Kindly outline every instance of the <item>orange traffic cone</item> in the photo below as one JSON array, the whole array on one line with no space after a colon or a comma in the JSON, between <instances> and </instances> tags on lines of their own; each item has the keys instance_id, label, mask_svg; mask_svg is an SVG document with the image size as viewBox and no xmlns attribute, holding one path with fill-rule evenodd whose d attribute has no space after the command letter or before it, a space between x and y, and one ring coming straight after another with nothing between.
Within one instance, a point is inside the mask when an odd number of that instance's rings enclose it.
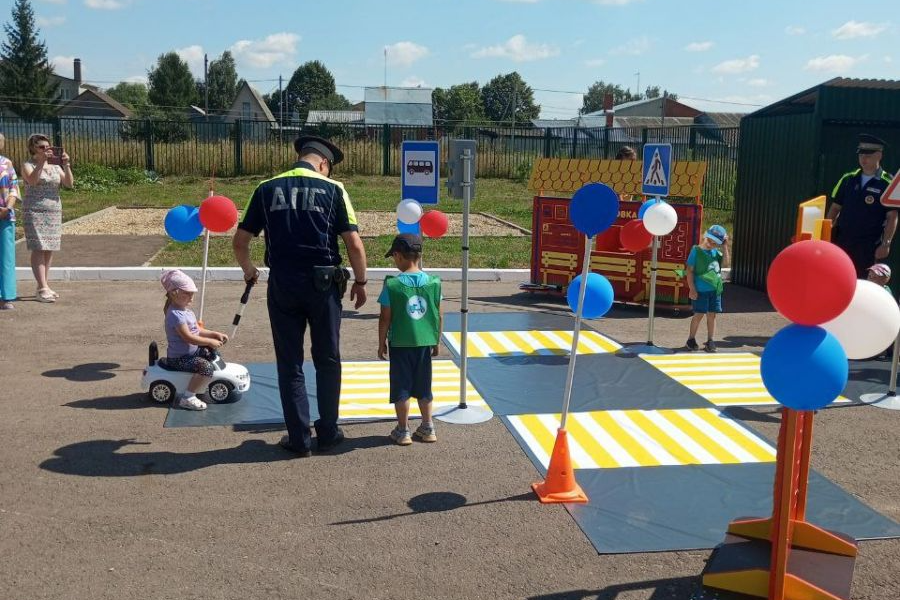
<instances>
[{"instance_id":1,"label":"orange traffic cone","mask_svg":"<svg viewBox=\"0 0 900 600\"><path fill-rule=\"evenodd\" d=\"M570 456L566 429L560 428L556 438L547 473L546 479L542 482L532 484L532 488L537 495L540 503L588 503L588 498L575 479Z\"/></svg>"}]
</instances>

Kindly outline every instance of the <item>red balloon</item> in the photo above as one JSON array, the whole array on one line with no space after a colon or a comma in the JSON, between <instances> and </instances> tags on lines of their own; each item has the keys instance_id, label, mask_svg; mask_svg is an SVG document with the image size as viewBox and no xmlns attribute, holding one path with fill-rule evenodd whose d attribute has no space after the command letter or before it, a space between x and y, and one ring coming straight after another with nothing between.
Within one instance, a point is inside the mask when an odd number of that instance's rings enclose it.
<instances>
[{"instance_id":1,"label":"red balloon","mask_svg":"<svg viewBox=\"0 0 900 600\"><path fill-rule=\"evenodd\" d=\"M635 219L625 224L621 229L620 234L620 240L622 247L631 252L636 253L641 251L649 247L652 241L652 234L646 228L641 219Z\"/></svg>"},{"instance_id":2,"label":"red balloon","mask_svg":"<svg viewBox=\"0 0 900 600\"><path fill-rule=\"evenodd\" d=\"M845 311L853 297L857 281L855 268L849 256L839 247L831 243L818 240L808 240L792 244L779 253L771 264L767 277L768 295L773 305L780 314L797 324L809 326L819 325L835 318Z\"/></svg>"},{"instance_id":3,"label":"red balloon","mask_svg":"<svg viewBox=\"0 0 900 600\"><path fill-rule=\"evenodd\" d=\"M227 231L234 227L238 219L238 211L233 201L226 197L222 196L212 196L207 198L201 203L199 211L199 216L201 224L211 232L222 233Z\"/></svg>"},{"instance_id":4,"label":"red balloon","mask_svg":"<svg viewBox=\"0 0 900 600\"><path fill-rule=\"evenodd\" d=\"M432 210L426 212L422 217L419 222L422 232L427 236L433 238L440 238L446 234L449 226L449 220L446 214L437 210Z\"/></svg>"}]
</instances>

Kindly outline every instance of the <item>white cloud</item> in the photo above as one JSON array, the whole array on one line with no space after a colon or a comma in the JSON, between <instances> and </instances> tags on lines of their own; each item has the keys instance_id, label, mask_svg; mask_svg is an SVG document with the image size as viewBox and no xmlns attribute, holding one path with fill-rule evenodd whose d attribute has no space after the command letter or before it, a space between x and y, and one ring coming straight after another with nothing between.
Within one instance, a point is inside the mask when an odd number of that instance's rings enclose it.
<instances>
[{"instance_id":1,"label":"white cloud","mask_svg":"<svg viewBox=\"0 0 900 600\"><path fill-rule=\"evenodd\" d=\"M146 85L148 82L147 75L136 75L128 77L123 81L130 83L141 83Z\"/></svg>"},{"instance_id":2,"label":"white cloud","mask_svg":"<svg viewBox=\"0 0 900 600\"><path fill-rule=\"evenodd\" d=\"M690 52L704 52L710 50L714 45L714 43L710 41L706 41L702 42L693 42L685 46L684 50Z\"/></svg>"},{"instance_id":3,"label":"white cloud","mask_svg":"<svg viewBox=\"0 0 900 600\"><path fill-rule=\"evenodd\" d=\"M39 0L42 2L52 4L61 5L65 4L68 0Z\"/></svg>"},{"instance_id":4,"label":"white cloud","mask_svg":"<svg viewBox=\"0 0 900 600\"><path fill-rule=\"evenodd\" d=\"M385 47L388 62L390 65L408 67L418 60L422 59L428 55L429 51L427 47L408 41L401 41Z\"/></svg>"},{"instance_id":5,"label":"white cloud","mask_svg":"<svg viewBox=\"0 0 900 600\"><path fill-rule=\"evenodd\" d=\"M747 85L753 87L767 87L773 84L770 80L763 78L754 78L747 81Z\"/></svg>"},{"instance_id":6,"label":"white cloud","mask_svg":"<svg viewBox=\"0 0 900 600\"><path fill-rule=\"evenodd\" d=\"M752 55L746 58L735 59L724 61L712 68L712 72L720 74L737 74L752 71L758 68L760 63L758 55Z\"/></svg>"},{"instance_id":7,"label":"white cloud","mask_svg":"<svg viewBox=\"0 0 900 600\"><path fill-rule=\"evenodd\" d=\"M602 58L596 58L592 59L584 60L584 65L588 67L598 67L604 65L606 62L606 60Z\"/></svg>"},{"instance_id":8,"label":"white cloud","mask_svg":"<svg viewBox=\"0 0 900 600\"><path fill-rule=\"evenodd\" d=\"M425 88L429 87L425 81L417 76L413 75L413 76L408 77L401 82L401 87L421 87Z\"/></svg>"},{"instance_id":9,"label":"white cloud","mask_svg":"<svg viewBox=\"0 0 900 600\"><path fill-rule=\"evenodd\" d=\"M806 70L824 72L840 73L849 71L859 63L867 59L867 55L857 57L853 57L846 55L830 55L828 56L816 57L808 61L805 67Z\"/></svg>"},{"instance_id":10,"label":"white cloud","mask_svg":"<svg viewBox=\"0 0 900 600\"><path fill-rule=\"evenodd\" d=\"M799 26L794 26L792 25L785 28L785 32L787 35L796 36L804 35L806 32L806 28Z\"/></svg>"},{"instance_id":11,"label":"white cloud","mask_svg":"<svg viewBox=\"0 0 900 600\"><path fill-rule=\"evenodd\" d=\"M237 63L241 66L248 66L256 68L268 68L277 63L290 61L297 51L297 45L301 39L299 35L281 32L269 35L262 40L240 40L232 45L230 49Z\"/></svg>"},{"instance_id":12,"label":"white cloud","mask_svg":"<svg viewBox=\"0 0 900 600\"><path fill-rule=\"evenodd\" d=\"M60 55L52 57L50 61L56 74L65 77L74 77L74 68L73 64L75 56ZM84 73L84 69L82 69L82 74Z\"/></svg>"},{"instance_id":13,"label":"white cloud","mask_svg":"<svg viewBox=\"0 0 900 600\"><path fill-rule=\"evenodd\" d=\"M544 59L559 55L560 51L557 47L546 44L529 43L524 35L519 34L512 37L502 44L481 48L470 55L474 58L484 58L488 57L507 58L516 62L524 62Z\"/></svg>"},{"instance_id":14,"label":"white cloud","mask_svg":"<svg viewBox=\"0 0 900 600\"><path fill-rule=\"evenodd\" d=\"M123 8L129 4L131 0L84 0L84 4L89 8L103 10L115 10Z\"/></svg>"},{"instance_id":15,"label":"white cloud","mask_svg":"<svg viewBox=\"0 0 900 600\"><path fill-rule=\"evenodd\" d=\"M204 50L202 46L198 45L192 45L187 47L178 49L175 50L176 54L187 63L192 73L202 77L204 70Z\"/></svg>"},{"instance_id":16,"label":"white cloud","mask_svg":"<svg viewBox=\"0 0 900 600\"><path fill-rule=\"evenodd\" d=\"M847 22L838 28L832 31L832 35L837 39L844 40L860 38L875 37L887 29L889 25L880 23L859 22L851 20Z\"/></svg>"},{"instance_id":17,"label":"white cloud","mask_svg":"<svg viewBox=\"0 0 900 600\"><path fill-rule=\"evenodd\" d=\"M66 20L66 16L53 16L49 17L37 16L36 19L36 24L40 27L52 27L62 25Z\"/></svg>"},{"instance_id":18,"label":"white cloud","mask_svg":"<svg viewBox=\"0 0 900 600\"><path fill-rule=\"evenodd\" d=\"M620 46L610 50L610 55L627 55L636 56L644 54L650 50L651 46L651 40L645 35L629 40Z\"/></svg>"}]
</instances>

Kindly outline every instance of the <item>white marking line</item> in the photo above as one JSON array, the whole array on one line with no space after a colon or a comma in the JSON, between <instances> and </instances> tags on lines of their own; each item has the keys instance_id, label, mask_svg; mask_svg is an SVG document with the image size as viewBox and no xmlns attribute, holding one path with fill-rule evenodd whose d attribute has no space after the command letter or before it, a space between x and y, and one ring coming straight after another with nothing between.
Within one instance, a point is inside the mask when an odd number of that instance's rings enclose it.
<instances>
[{"instance_id":1,"label":"white marking line","mask_svg":"<svg viewBox=\"0 0 900 600\"><path fill-rule=\"evenodd\" d=\"M759 381L757 382L729 383L700 383L689 386L693 390L699 392L702 390L740 390L761 391L765 390L763 383Z\"/></svg>"},{"instance_id":2,"label":"white marking line","mask_svg":"<svg viewBox=\"0 0 900 600\"><path fill-rule=\"evenodd\" d=\"M617 349L621 349L622 345L600 333L592 330L589 330L581 332L595 341L602 340L602 343L608 344ZM606 349L604 352L608 352Z\"/></svg>"},{"instance_id":3,"label":"white marking line","mask_svg":"<svg viewBox=\"0 0 900 600\"><path fill-rule=\"evenodd\" d=\"M727 393L703 393L702 396L709 400L732 398L736 397L749 399L756 398L771 398L771 396L766 390L761 392L749 392Z\"/></svg>"},{"instance_id":4,"label":"white marking line","mask_svg":"<svg viewBox=\"0 0 900 600\"><path fill-rule=\"evenodd\" d=\"M495 352L482 340L480 332L469 332L467 338L468 350L473 358L494 356Z\"/></svg>"},{"instance_id":5,"label":"white marking line","mask_svg":"<svg viewBox=\"0 0 900 600\"><path fill-rule=\"evenodd\" d=\"M590 413L577 413L572 415L613 458L617 462L619 467L633 467L642 465L633 457L607 432L602 428L598 422L591 417Z\"/></svg>"},{"instance_id":6,"label":"white marking line","mask_svg":"<svg viewBox=\"0 0 900 600\"><path fill-rule=\"evenodd\" d=\"M714 440L719 446L741 462L759 462L754 456L703 419L693 412L687 411L682 416L696 427L702 431L710 438Z\"/></svg>"},{"instance_id":7,"label":"white marking line","mask_svg":"<svg viewBox=\"0 0 900 600\"><path fill-rule=\"evenodd\" d=\"M759 373L759 365L752 365L716 366L667 368L662 371L668 375L674 375L680 373L697 373L701 374L718 372L723 373L732 373L737 371L742 372L752 372Z\"/></svg>"},{"instance_id":8,"label":"white marking line","mask_svg":"<svg viewBox=\"0 0 900 600\"><path fill-rule=\"evenodd\" d=\"M594 339L589 334L593 332L582 332L579 338L579 344L582 344L593 352L596 353L608 353L608 351L604 348Z\"/></svg>"},{"instance_id":9,"label":"white marking line","mask_svg":"<svg viewBox=\"0 0 900 600\"><path fill-rule=\"evenodd\" d=\"M721 419L721 421L747 440L763 450L774 458L776 455L776 449L772 446L764 439L742 425L734 419L722 413L715 409L711 408L707 410Z\"/></svg>"},{"instance_id":10,"label":"white marking line","mask_svg":"<svg viewBox=\"0 0 900 600\"><path fill-rule=\"evenodd\" d=\"M688 385L696 382L698 383L710 381L739 381L746 382L753 381L760 382L762 381L760 373L756 372L755 373L747 372L749 373L735 374L707 375L694 375L676 376L672 375L672 378L681 383Z\"/></svg>"},{"instance_id":11,"label":"white marking line","mask_svg":"<svg viewBox=\"0 0 900 600\"><path fill-rule=\"evenodd\" d=\"M506 332L492 332L494 339L510 353L514 355L521 356L529 354L532 349L518 347L519 346L505 335Z\"/></svg>"},{"instance_id":12,"label":"white marking line","mask_svg":"<svg viewBox=\"0 0 900 600\"><path fill-rule=\"evenodd\" d=\"M660 364L676 362L701 362L705 363L722 362L759 361L760 357L751 353L726 353L714 355L707 353L687 353L688 354L658 355L651 355L642 354L641 357L648 362Z\"/></svg>"},{"instance_id":13,"label":"white marking line","mask_svg":"<svg viewBox=\"0 0 900 600\"><path fill-rule=\"evenodd\" d=\"M557 349L565 351L566 356L570 355L572 343L571 334L568 340L557 333L552 331L544 331L543 333L552 341L557 344Z\"/></svg>"},{"instance_id":14,"label":"white marking line","mask_svg":"<svg viewBox=\"0 0 900 600\"><path fill-rule=\"evenodd\" d=\"M599 466L577 441L573 435L567 435L570 455L573 462L573 468L599 468ZM553 415L547 414L537 415L540 422L552 435L554 439L557 437L560 424L559 420Z\"/></svg>"},{"instance_id":15,"label":"white marking line","mask_svg":"<svg viewBox=\"0 0 900 600\"><path fill-rule=\"evenodd\" d=\"M458 354L461 354L460 349L460 343L459 334L453 333L444 333L442 337L447 345Z\"/></svg>"},{"instance_id":16,"label":"white marking line","mask_svg":"<svg viewBox=\"0 0 900 600\"><path fill-rule=\"evenodd\" d=\"M711 454L657 411L644 411L645 416L652 421L678 444L681 445L683 450L692 455L698 464L718 464L721 462ZM687 411L678 410L677 413L682 415Z\"/></svg>"},{"instance_id":17,"label":"white marking line","mask_svg":"<svg viewBox=\"0 0 900 600\"><path fill-rule=\"evenodd\" d=\"M526 445L546 469L549 465L550 456L538 442L528 429L517 416L511 416L509 420Z\"/></svg>"},{"instance_id":18,"label":"white marking line","mask_svg":"<svg viewBox=\"0 0 900 600\"><path fill-rule=\"evenodd\" d=\"M541 342L527 331L518 331L517 334L526 342L530 345L534 353L545 356L552 356L556 354L552 349L544 347L543 343Z\"/></svg>"},{"instance_id":19,"label":"white marking line","mask_svg":"<svg viewBox=\"0 0 900 600\"><path fill-rule=\"evenodd\" d=\"M637 425L629 416L627 411L613 410L608 413L610 417L626 431L644 450L653 455L653 457L663 465L677 465L682 463L673 456L660 444Z\"/></svg>"}]
</instances>

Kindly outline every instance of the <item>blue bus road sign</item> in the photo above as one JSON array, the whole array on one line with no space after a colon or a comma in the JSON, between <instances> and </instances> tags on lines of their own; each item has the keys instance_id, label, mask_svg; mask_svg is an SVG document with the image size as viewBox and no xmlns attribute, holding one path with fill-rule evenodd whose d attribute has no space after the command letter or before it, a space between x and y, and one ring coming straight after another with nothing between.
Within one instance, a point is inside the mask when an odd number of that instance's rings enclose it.
<instances>
[{"instance_id":1,"label":"blue bus road sign","mask_svg":"<svg viewBox=\"0 0 900 600\"><path fill-rule=\"evenodd\" d=\"M672 144L646 144L643 149L642 194L646 196L668 196L670 187L672 158Z\"/></svg>"},{"instance_id":2,"label":"blue bus road sign","mask_svg":"<svg viewBox=\"0 0 900 600\"><path fill-rule=\"evenodd\" d=\"M439 171L440 161L438 141L403 141L401 151L401 199L413 199L422 204L438 204L440 174Z\"/></svg>"}]
</instances>

